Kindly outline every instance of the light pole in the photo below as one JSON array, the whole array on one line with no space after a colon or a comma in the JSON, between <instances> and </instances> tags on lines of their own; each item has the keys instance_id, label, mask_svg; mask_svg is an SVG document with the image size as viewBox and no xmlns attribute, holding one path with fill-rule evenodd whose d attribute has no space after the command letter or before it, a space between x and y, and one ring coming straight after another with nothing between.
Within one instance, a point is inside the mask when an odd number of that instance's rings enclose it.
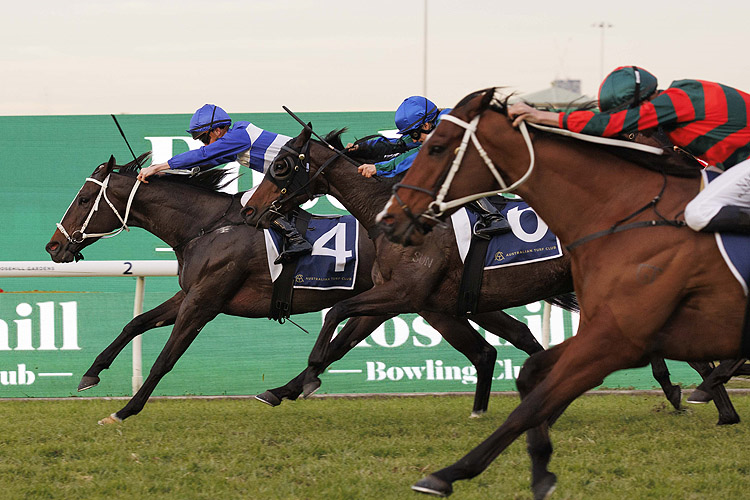
<instances>
[{"instance_id":1,"label":"light pole","mask_svg":"<svg viewBox=\"0 0 750 500\"><path fill-rule=\"evenodd\" d=\"M428 0L424 0L423 37L423 96L427 97L427 64L428 42L428 31L427 14Z\"/></svg>"},{"instance_id":2,"label":"light pole","mask_svg":"<svg viewBox=\"0 0 750 500\"><path fill-rule=\"evenodd\" d=\"M600 30L600 83L604 77L604 49L605 31L607 28L611 28L614 26L612 24L604 21L600 21L600 22L592 24L592 27L599 28Z\"/></svg>"}]
</instances>

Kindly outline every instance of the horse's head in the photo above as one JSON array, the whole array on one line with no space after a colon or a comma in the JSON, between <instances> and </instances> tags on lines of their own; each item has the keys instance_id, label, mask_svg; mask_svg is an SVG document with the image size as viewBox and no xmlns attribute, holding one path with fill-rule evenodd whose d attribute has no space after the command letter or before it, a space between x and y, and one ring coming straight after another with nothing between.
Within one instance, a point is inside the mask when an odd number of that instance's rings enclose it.
<instances>
[{"instance_id":1,"label":"horse's head","mask_svg":"<svg viewBox=\"0 0 750 500\"><path fill-rule=\"evenodd\" d=\"M102 237L111 236L126 228L127 215L123 218L120 213L128 211L122 207L115 207L107 192L111 172L117 167L113 156L108 161L99 165L85 182L69 206L52 237L45 248L54 262L68 262L84 259L81 250ZM129 165L136 164L140 165L150 153L146 153Z\"/></svg>"},{"instance_id":2,"label":"horse's head","mask_svg":"<svg viewBox=\"0 0 750 500\"><path fill-rule=\"evenodd\" d=\"M312 195L308 189L309 177L307 162L311 133L311 129L305 128L297 137L290 140L283 146L266 173L262 181L254 190L252 195L241 211L247 224L257 227L268 228L273 220L280 214L286 213L291 209L308 200Z\"/></svg>"},{"instance_id":3,"label":"horse's head","mask_svg":"<svg viewBox=\"0 0 750 500\"><path fill-rule=\"evenodd\" d=\"M495 100L495 89L486 89L471 94L464 98L452 109L448 116L444 116L421 148L414 162L401 182L394 186L394 193L379 216L380 226L390 240L403 244L420 244L423 238L434 226L458 207L447 209L440 203L466 195L463 184L467 177L456 176L456 170L463 161L482 164L489 161L484 150L480 151L481 144L494 142L491 137L483 136L479 129L479 117L490 108L501 113L491 113L507 123L507 130L514 131L505 114L505 103ZM491 188L496 179L491 172L480 172L488 177L487 187ZM471 178L476 184L477 178L472 174Z\"/></svg>"}]
</instances>

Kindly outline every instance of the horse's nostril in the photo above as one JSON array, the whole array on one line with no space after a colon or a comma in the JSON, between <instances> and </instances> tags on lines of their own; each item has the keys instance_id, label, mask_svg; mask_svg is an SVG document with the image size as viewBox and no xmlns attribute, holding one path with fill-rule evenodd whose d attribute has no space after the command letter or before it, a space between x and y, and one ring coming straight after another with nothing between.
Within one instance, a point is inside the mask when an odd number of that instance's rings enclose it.
<instances>
[{"instance_id":1,"label":"horse's nostril","mask_svg":"<svg viewBox=\"0 0 750 500\"><path fill-rule=\"evenodd\" d=\"M243 218L247 221L248 218L253 216L256 210L253 206L246 206L241 210L241 214Z\"/></svg>"},{"instance_id":2,"label":"horse's nostril","mask_svg":"<svg viewBox=\"0 0 750 500\"><path fill-rule=\"evenodd\" d=\"M60 246L58 242L50 241L45 247L46 251L51 254L57 251L59 247Z\"/></svg>"}]
</instances>

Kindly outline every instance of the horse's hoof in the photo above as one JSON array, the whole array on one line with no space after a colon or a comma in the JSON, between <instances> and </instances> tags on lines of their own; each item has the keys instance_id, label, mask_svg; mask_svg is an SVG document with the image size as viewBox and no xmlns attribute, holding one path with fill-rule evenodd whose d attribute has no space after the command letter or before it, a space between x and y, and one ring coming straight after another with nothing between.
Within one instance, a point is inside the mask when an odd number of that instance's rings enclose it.
<instances>
[{"instance_id":1,"label":"horse's hoof","mask_svg":"<svg viewBox=\"0 0 750 500\"><path fill-rule=\"evenodd\" d=\"M98 425L108 425L122 422L121 418L117 417L116 413L113 413L113 414L98 421Z\"/></svg>"},{"instance_id":2,"label":"horse's hoof","mask_svg":"<svg viewBox=\"0 0 750 500\"><path fill-rule=\"evenodd\" d=\"M687 403L698 404L705 404L711 402L713 398L709 393L704 391L700 389L695 389L690 395L687 399Z\"/></svg>"},{"instance_id":3,"label":"horse's hoof","mask_svg":"<svg viewBox=\"0 0 750 500\"><path fill-rule=\"evenodd\" d=\"M270 391L266 391L263 393L255 396L255 399L272 407L280 406L281 400Z\"/></svg>"},{"instance_id":4,"label":"horse's hoof","mask_svg":"<svg viewBox=\"0 0 750 500\"><path fill-rule=\"evenodd\" d=\"M717 423L717 425L721 426L722 425L732 425L737 424L740 422L740 418L737 414L733 416L727 417L720 417Z\"/></svg>"},{"instance_id":5,"label":"horse's hoof","mask_svg":"<svg viewBox=\"0 0 750 500\"><path fill-rule=\"evenodd\" d=\"M672 388L667 396L668 400L675 410L680 411L681 409L681 399L682 395L680 386L673 385Z\"/></svg>"},{"instance_id":6,"label":"horse's hoof","mask_svg":"<svg viewBox=\"0 0 750 500\"><path fill-rule=\"evenodd\" d=\"M321 380L316 378L314 381L303 384L303 388L302 397L305 399L313 395L320 388L321 384Z\"/></svg>"},{"instance_id":7,"label":"horse's hoof","mask_svg":"<svg viewBox=\"0 0 750 500\"><path fill-rule=\"evenodd\" d=\"M556 475L552 473L549 473L542 479L532 486L532 491L534 496L534 500L545 500L549 498L554 491L556 487Z\"/></svg>"},{"instance_id":8,"label":"horse's hoof","mask_svg":"<svg viewBox=\"0 0 750 500\"><path fill-rule=\"evenodd\" d=\"M453 493L451 482L449 483L433 475L429 475L416 483L411 488L415 491L440 497L447 497Z\"/></svg>"},{"instance_id":9,"label":"horse's hoof","mask_svg":"<svg viewBox=\"0 0 750 500\"><path fill-rule=\"evenodd\" d=\"M486 410L475 410L470 414L470 418L481 418L486 412Z\"/></svg>"},{"instance_id":10,"label":"horse's hoof","mask_svg":"<svg viewBox=\"0 0 750 500\"><path fill-rule=\"evenodd\" d=\"M85 390L94 387L99 384L100 380L99 376L83 376L78 386L78 393Z\"/></svg>"}]
</instances>

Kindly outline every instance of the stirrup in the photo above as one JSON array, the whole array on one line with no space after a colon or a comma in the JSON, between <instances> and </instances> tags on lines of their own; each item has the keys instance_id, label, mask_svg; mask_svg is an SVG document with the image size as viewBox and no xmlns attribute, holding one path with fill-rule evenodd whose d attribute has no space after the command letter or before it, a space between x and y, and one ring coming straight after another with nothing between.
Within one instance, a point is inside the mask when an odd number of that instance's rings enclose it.
<instances>
[{"instance_id":1,"label":"stirrup","mask_svg":"<svg viewBox=\"0 0 750 500\"><path fill-rule=\"evenodd\" d=\"M485 223L481 218L476 221L472 229L473 234L478 237L490 239L494 235L504 234L511 231L511 228L508 222L505 218L495 218L487 223Z\"/></svg>"}]
</instances>

